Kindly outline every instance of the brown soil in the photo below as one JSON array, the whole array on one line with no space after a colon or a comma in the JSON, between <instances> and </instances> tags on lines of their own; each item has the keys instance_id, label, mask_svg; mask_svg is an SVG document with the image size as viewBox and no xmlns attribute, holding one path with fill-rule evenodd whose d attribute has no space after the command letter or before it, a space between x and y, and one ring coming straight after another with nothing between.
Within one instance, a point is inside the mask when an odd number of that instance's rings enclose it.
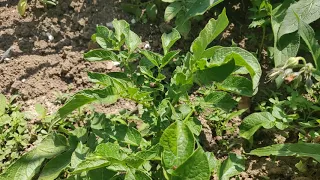
<instances>
[{"instance_id":1,"label":"brown soil","mask_svg":"<svg viewBox=\"0 0 320 180\"><path fill-rule=\"evenodd\" d=\"M56 99L55 92L70 93L80 90L88 86L89 82L86 73L88 71L102 72L111 71L115 71L118 69L107 67L107 62L99 63L90 63L83 60L83 53L87 50L91 35L95 32L96 25L100 24L105 25L115 19L126 19L129 23L131 19L118 8L118 1L109 1L99 0L94 3L94 1L84 0L74 1L70 0L60 1L58 5L54 7L45 7L38 1L30 1L27 11L24 17L20 16L16 8L18 0L0 0L0 55L4 52L11 46L13 46L9 59L0 65L0 93L7 95L19 94L23 103L22 106L28 110L33 110L36 102L46 105L50 112L54 112L57 108L52 102ZM139 27L135 27L137 33L143 33L145 38L150 42L152 47L159 47L159 43L154 39L158 39L159 33L155 26L139 25ZM55 40L49 41L47 33L51 34ZM120 105L125 103L116 103Z\"/></svg>"}]
</instances>

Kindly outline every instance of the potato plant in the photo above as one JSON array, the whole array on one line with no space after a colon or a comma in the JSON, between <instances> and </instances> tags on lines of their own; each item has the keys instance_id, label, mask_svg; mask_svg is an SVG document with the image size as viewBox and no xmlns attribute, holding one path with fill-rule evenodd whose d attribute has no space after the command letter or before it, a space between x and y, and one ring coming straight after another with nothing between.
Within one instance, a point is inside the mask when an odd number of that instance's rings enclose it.
<instances>
[{"instance_id":1,"label":"potato plant","mask_svg":"<svg viewBox=\"0 0 320 180\"><path fill-rule=\"evenodd\" d=\"M17 7L19 13L22 17L24 15L27 8L28 4L27 0L19 0ZM57 1L55 0L41 0L41 4L42 3L45 5L49 4L50 5L56 5L57 3Z\"/></svg>"},{"instance_id":2,"label":"potato plant","mask_svg":"<svg viewBox=\"0 0 320 180\"><path fill-rule=\"evenodd\" d=\"M316 0L307 0L305 1L301 0L297 2L287 0L273 9L271 15L271 22L274 39L274 44L272 51L275 67L276 67L269 75L271 79L276 81L278 88L286 78L289 82L293 81L298 85L302 80L303 75L305 79L305 85L309 90L313 83L312 78L313 76L318 82L319 78L319 70L320 56L319 45L315 37L315 32L309 24L320 18L320 10L319 12L320 1ZM301 40L303 40L312 56L312 59L307 61L302 57L296 57L300 49ZM299 69L299 71L294 71L294 69ZM308 62L313 61L313 64Z\"/></svg>"},{"instance_id":3,"label":"potato plant","mask_svg":"<svg viewBox=\"0 0 320 180\"><path fill-rule=\"evenodd\" d=\"M191 20L197 17L201 16L208 11L213 7L224 1L222 0L150 0L146 1L138 0L131 0L131 3L122 3L121 7L123 10L136 16L136 18L141 19L145 23L149 18L151 21L155 21L157 17L161 14L165 23L169 23L174 20L174 25L176 29L179 33L185 37L188 35L191 29ZM165 12L158 12L163 11Z\"/></svg>"},{"instance_id":4,"label":"potato plant","mask_svg":"<svg viewBox=\"0 0 320 180\"><path fill-rule=\"evenodd\" d=\"M188 52L182 54L179 50L172 50L173 44L181 38L180 33L175 29L161 37L163 53L158 53L145 49L139 48L141 41L140 37L131 30L129 24L123 20L113 20L114 31L104 26L97 26L96 32L91 39L101 46L84 54L84 58L91 62L110 60L120 62L123 71L119 72L102 73L88 72L88 77L96 84L95 88L87 89L74 94L58 111L52 121L48 136L35 148L24 155L8 168L6 172L0 175L0 179L54 179L58 178L67 179L200 179L208 180L214 172L221 179L228 179L244 171L244 157L231 153L225 161L217 160L212 152L207 152L199 138L202 126L197 116L207 109L215 107L228 110L234 109L237 103L232 96L252 96L256 93L261 75L261 69L258 61L252 54L243 49L235 47L208 46L227 26L229 22L224 9L217 19L211 19L193 42ZM85 126L70 131L61 127L57 130L55 124L60 122L75 110L85 105L93 103L113 103L121 97L135 102L138 107L132 111L123 111L118 115L112 115L95 112Z\"/></svg>"}]
</instances>

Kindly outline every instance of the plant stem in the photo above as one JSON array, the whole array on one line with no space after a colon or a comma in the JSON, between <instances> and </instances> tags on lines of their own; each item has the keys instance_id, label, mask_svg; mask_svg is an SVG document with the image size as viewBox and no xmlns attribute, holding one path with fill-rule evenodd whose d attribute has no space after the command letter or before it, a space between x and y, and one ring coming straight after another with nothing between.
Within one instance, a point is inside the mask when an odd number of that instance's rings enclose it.
<instances>
[{"instance_id":1,"label":"plant stem","mask_svg":"<svg viewBox=\"0 0 320 180\"><path fill-rule=\"evenodd\" d=\"M264 42L265 40L265 36L266 30L265 25L262 26L263 32L263 36L261 42L259 46L259 50L258 54L259 52L259 57L258 58L260 62L261 60L261 55L263 47Z\"/></svg>"}]
</instances>

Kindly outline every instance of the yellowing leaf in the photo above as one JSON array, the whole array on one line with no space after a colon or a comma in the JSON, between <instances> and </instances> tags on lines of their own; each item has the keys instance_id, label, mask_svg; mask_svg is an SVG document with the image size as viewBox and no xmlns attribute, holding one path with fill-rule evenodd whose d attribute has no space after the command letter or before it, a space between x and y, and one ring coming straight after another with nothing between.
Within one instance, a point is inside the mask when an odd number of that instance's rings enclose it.
<instances>
[{"instance_id":1,"label":"yellowing leaf","mask_svg":"<svg viewBox=\"0 0 320 180\"><path fill-rule=\"evenodd\" d=\"M27 6L27 0L19 0L18 7L18 11L21 16L23 16L25 13Z\"/></svg>"}]
</instances>

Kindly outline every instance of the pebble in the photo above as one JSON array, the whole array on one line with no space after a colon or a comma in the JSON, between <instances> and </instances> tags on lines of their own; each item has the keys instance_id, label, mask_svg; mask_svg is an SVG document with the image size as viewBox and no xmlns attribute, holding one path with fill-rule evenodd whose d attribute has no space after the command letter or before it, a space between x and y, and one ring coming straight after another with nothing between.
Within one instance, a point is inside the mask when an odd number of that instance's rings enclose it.
<instances>
[{"instance_id":1,"label":"pebble","mask_svg":"<svg viewBox=\"0 0 320 180\"><path fill-rule=\"evenodd\" d=\"M114 66L119 66L120 64L120 62L114 61L112 62Z\"/></svg>"},{"instance_id":2,"label":"pebble","mask_svg":"<svg viewBox=\"0 0 320 180\"><path fill-rule=\"evenodd\" d=\"M114 28L113 24L111 23L113 22L110 22L106 23L106 26L109 28Z\"/></svg>"},{"instance_id":3,"label":"pebble","mask_svg":"<svg viewBox=\"0 0 320 180\"><path fill-rule=\"evenodd\" d=\"M151 47L149 43L148 42L144 45L144 49L150 49Z\"/></svg>"},{"instance_id":4,"label":"pebble","mask_svg":"<svg viewBox=\"0 0 320 180\"><path fill-rule=\"evenodd\" d=\"M113 64L110 60L109 62L107 62L106 70L107 68L107 70L111 70L113 68Z\"/></svg>"},{"instance_id":5,"label":"pebble","mask_svg":"<svg viewBox=\"0 0 320 180\"><path fill-rule=\"evenodd\" d=\"M83 18L81 18L78 22L81 26L85 26L86 22L87 21Z\"/></svg>"},{"instance_id":6,"label":"pebble","mask_svg":"<svg viewBox=\"0 0 320 180\"><path fill-rule=\"evenodd\" d=\"M54 38L51 34L47 32L46 34L48 38L49 43L50 42L54 40Z\"/></svg>"}]
</instances>

